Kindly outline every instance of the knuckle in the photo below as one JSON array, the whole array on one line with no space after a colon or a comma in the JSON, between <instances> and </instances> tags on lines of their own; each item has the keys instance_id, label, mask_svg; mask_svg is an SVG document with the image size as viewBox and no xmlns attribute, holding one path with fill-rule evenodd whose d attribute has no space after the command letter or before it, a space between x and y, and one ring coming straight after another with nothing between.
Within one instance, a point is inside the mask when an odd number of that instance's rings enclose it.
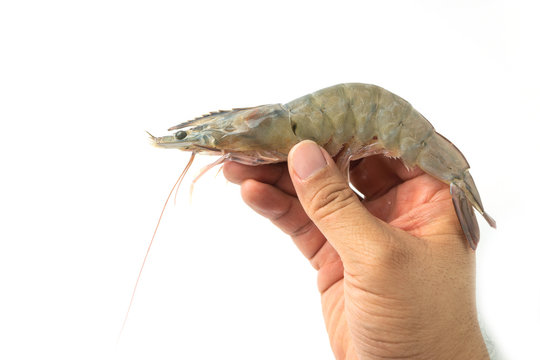
<instances>
[{"instance_id":1,"label":"knuckle","mask_svg":"<svg viewBox=\"0 0 540 360\"><path fill-rule=\"evenodd\" d=\"M316 191L311 199L309 209L313 219L320 222L335 220L339 213L353 206L356 201L356 194L345 184L338 182L329 182Z\"/></svg>"},{"instance_id":2,"label":"knuckle","mask_svg":"<svg viewBox=\"0 0 540 360\"><path fill-rule=\"evenodd\" d=\"M352 261L358 261L365 265L378 269L383 268L390 271L396 271L399 273L417 263L416 255L418 246L415 240L412 236L404 236L390 227L380 226L371 226L364 224L364 226L358 227L350 227L349 232L351 247L362 254L361 258ZM375 221L380 222L376 218Z\"/></svg>"},{"instance_id":3,"label":"knuckle","mask_svg":"<svg viewBox=\"0 0 540 360\"><path fill-rule=\"evenodd\" d=\"M293 207L292 201L289 201L284 208L279 211L276 213L269 216L267 217L273 222L278 223L282 221L287 219L287 217L289 217Z\"/></svg>"},{"instance_id":4,"label":"knuckle","mask_svg":"<svg viewBox=\"0 0 540 360\"><path fill-rule=\"evenodd\" d=\"M298 238L309 233L314 230L314 225L312 221L310 220L307 222L299 226L294 230L287 234L290 236L294 238Z\"/></svg>"},{"instance_id":5,"label":"knuckle","mask_svg":"<svg viewBox=\"0 0 540 360\"><path fill-rule=\"evenodd\" d=\"M414 241L412 238L404 238L397 235L393 230L388 230L379 235L382 237L377 250L375 253L375 261L381 266L391 269L400 270L409 266L415 262L415 255L414 246L409 242Z\"/></svg>"}]
</instances>

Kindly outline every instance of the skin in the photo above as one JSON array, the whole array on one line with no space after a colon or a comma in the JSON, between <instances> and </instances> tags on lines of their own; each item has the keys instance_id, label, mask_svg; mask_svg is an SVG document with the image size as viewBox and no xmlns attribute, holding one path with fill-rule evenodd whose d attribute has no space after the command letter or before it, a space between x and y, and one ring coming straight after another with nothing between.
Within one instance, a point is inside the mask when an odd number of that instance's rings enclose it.
<instances>
[{"instance_id":1,"label":"skin","mask_svg":"<svg viewBox=\"0 0 540 360\"><path fill-rule=\"evenodd\" d=\"M475 293L475 254L469 247L454 211L448 186L419 170L407 171L399 160L376 156L363 159L351 169L350 179L353 185L366 197L362 200L354 193L330 156L313 142L305 141L292 148L287 163L252 167L231 162L225 164L224 173L228 180L241 186L242 197L247 204L290 236L303 254L318 272L318 286L321 296L323 313L331 346L337 359L489 359L477 320Z\"/></svg>"}]
</instances>

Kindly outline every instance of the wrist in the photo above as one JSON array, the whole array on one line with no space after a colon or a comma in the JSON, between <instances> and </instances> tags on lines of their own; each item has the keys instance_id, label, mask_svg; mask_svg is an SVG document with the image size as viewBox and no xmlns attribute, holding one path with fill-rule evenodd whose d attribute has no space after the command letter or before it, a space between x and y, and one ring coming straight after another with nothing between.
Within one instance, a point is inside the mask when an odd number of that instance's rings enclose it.
<instances>
[{"instance_id":1,"label":"wrist","mask_svg":"<svg viewBox=\"0 0 540 360\"><path fill-rule=\"evenodd\" d=\"M443 317L429 316L429 320L417 315L404 315L395 306L391 317L385 315L381 318L381 312L362 317L361 327L353 329L353 336L356 341L356 348L361 359L386 359L390 358L411 359L436 359L440 360L451 359L489 359L488 351L479 327L475 312L471 312L469 316L460 316L454 311L444 311Z\"/></svg>"},{"instance_id":2,"label":"wrist","mask_svg":"<svg viewBox=\"0 0 540 360\"><path fill-rule=\"evenodd\" d=\"M426 349L427 356L426 359L472 359L470 360L484 359L489 360L488 351L479 327L478 322L475 320L468 323L460 324L463 326L456 326L451 329L443 330L440 334L438 342L434 341L431 345L431 349Z\"/></svg>"}]
</instances>

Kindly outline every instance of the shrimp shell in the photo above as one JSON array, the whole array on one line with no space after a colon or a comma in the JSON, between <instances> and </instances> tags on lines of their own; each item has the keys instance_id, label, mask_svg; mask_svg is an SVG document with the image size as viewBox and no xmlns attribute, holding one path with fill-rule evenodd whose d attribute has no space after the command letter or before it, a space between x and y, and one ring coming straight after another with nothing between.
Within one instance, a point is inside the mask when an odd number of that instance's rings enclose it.
<instances>
[{"instance_id":1,"label":"shrimp shell","mask_svg":"<svg viewBox=\"0 0 540 360\"><path fill-rule=\"evenodd\" d=\"M404 99L378 86L358 83L348 83L332 86L304 96L285 104L274 104L214 112L172 127L174 134L161 137L150 136L153 144L158 147L178 149L202 154L221 155L216 164L228 160L250 165L276 163L286 161L288 153L293 146L303 140L313 140L333 156L343 173L348 177L350 161L377 154L400 158L407 168L417 167L443 182L449 184L454 207L464 233L472 249L476 249L480 237L478 224L473 209L477 210L492 227L496 227L495 221L485 212L477 189L469 172L469 164L461 152L448 140L436 132L432 125Z\"/></svg>"}]
</instances>

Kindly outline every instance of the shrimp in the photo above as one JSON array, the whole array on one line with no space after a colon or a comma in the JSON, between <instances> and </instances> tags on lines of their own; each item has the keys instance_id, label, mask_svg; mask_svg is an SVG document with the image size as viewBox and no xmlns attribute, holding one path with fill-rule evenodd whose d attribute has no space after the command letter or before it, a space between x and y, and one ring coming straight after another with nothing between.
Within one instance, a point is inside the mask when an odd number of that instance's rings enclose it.
<instances>
[{"instance_id":1,"label":"shrimp","mask_svg":"<svg viewBox=\"0 0 540 360\"><path fill-rule=\"evenodd\" d=\"M479 239L479 229L473 208L481 214L491 227L496 227L496 222L484 210L479 193L469 172L469 164L461 152L448 140L436 132L432 125L404 99L378 86L358 83L348 83L332 86L304 96L285 104L276 104L214 112L172 127L168 131L176 131L172 135L157 137L150 135L152 143L157 147L179 149L198 154L221 155L218 160L204 169L197 179L210 168L227 160L249 165L257 165L283 162L287 160L287 155L293 146L303 140L312 140L321 146L332 156L345 176L349 176L349 165L351 161L378 154L401 159L405 166L410 169L416 166L432 176L449 185L454 207L462 229L472 249L476 249Z\"/></svg>"},{"instance_id":2,"label":"shrimp","mask_svg":"<svg viewBox=\"0 0 540 360\"><path fill-rule=\"evenodd\" d=\"M191 158L169 194L158 221L138 275L120 333L120 337L125 326L145 263L166 206L175 188L179 186L197 154L221 155L216 161L205 167L193 181L191 187L208 170L227 161L232 161L249 165L257 165L284 162L293 146L303 140L309 139L323 147L335 160L342 173L348 178L350 161L378 154L401 159L408 170L417 167L448 185L458 220L471 247L475 251L479 241L479 229L473 208L481 214L491 227L496 227L496 222L484 210L479 193L469 172L469 164L461 152L448 140L436 132L431 124L404 99L378 86L358 83L348 83L332 86L304 96L285 104L276 104L214 112L169 128L174 134L161 137L150 136L151 143L157 147L177 149L191 152Z\"/></svg>"}]
</instances>

